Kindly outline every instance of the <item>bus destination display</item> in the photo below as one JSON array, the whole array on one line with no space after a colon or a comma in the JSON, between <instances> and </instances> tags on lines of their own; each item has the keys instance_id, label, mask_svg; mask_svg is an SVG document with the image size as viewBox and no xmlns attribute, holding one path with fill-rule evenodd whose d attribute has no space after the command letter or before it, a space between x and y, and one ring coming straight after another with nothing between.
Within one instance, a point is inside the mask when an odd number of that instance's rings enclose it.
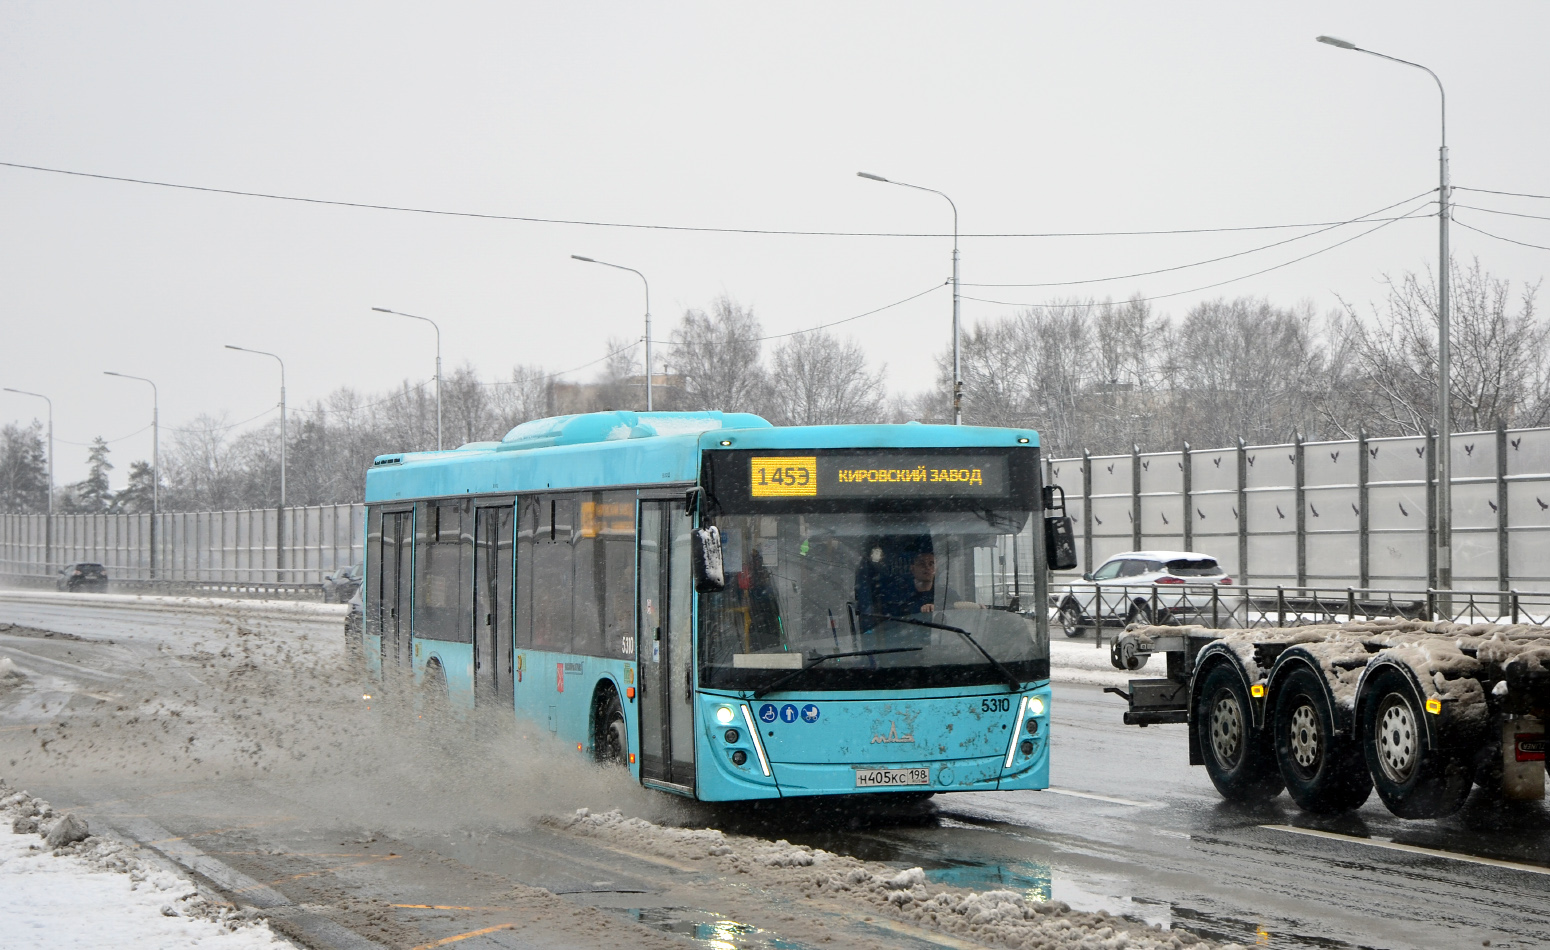
<instances>
[{"instance_id":1,"label":"bus destination display","mask_svg":"<svg viewBox=\"0 0 1550 950\"><path fill-rule=\"evenodd\" d=\"M1005 496L1009 492L1008 459L1003 455L891 453L857 454L853 453L795 456L757 456L750 458L749 483L751 496L756 499L890 497Z\"/></svg>"}]
</instances>

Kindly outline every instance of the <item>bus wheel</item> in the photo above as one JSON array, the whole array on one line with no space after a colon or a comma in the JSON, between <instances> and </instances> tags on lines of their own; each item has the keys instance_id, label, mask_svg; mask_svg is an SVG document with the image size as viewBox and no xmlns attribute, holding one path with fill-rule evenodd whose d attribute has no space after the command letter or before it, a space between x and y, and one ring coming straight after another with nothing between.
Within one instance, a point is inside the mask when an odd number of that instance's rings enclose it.
<instances>
[{"instance_id":1,"label":"bus wheel","mask_svg":"<svg viewBox=\"0 0 1550 950\"><path fill-rule=\"evenodd\" d=\"M1273 728L1276 756L1280 773L1290 797L1305 811L1322 814L1339 813L1360 807L1371 794L1372 782L1367 772L1360 743L1350 736L1337 736L1334 729L1333 716L1317 674L1304 667L1292 671L1278 688L1274 703Z\"/></svg>"},{"instance_id":2,"label":"bus wheel","mask_svg":"<svg viewBox=\"0 0 1550 950\"><path fill-rule=\"evenodd\" d=\"M1273 743L1266 731L1254 729L1249 698L1239 677L1227 665L1216 665L1207 674L1194 708L1194 725L1208 775L1221 795L1230 801L1249 802L1268 800L1280 792L1283 784L1276 762Z\"/></svg>"},{"instance_id":3,"label":"bus wheel","mask_svg":"<svg viewBox=\"0 0 1550 950\"><path fill-rule=\"evenodd\" d=\"M433 660L428 663L422 676L418 691L419 719L440 725L446 722L450 714L450 702L449 689L444 670L439 662Z\"/></svg>"},{"instance_id":4,"label":"bus wheel","mask_svg":"<svg viewBox=\"0 0 1550 950\"><path fill-rule=\"evenodd\" d=\"M1082 616L1080 608L1075 600L1069 599L1062 604L1058 614L1058 621L1065 636L1069 638L1081 637L1085 632L1085 628L1082 623Z\"/></svg>"},{"instance_id":5,"label":"bus wheel","mask_svg":"<svg viewBox=\"0 0 1550 950\"><path fill-rule=\"evenodd\" d=\"M598 727L594 743L594 757L600 764L623 765L628 762L628 738L625 718L617 695L610 691L599 705L599 713L596 720Z\"/></svg>"},{"instance_id":6,"label":"bus wheel","mask_svg":"<svg viewBox=\"0 0 1550 950\"><path fill-rule=\"evenodd\" d=\"M1472 763L1465 758L1425 744L1422 705L1408 681L1398 672L1385 672L1369 685L1359 702L1361 744L1373 784L1384 803L1395 816L1410 819L1436 818L1452 814L1462 806L1472 786Z\"/></svg>"}]
</instances>

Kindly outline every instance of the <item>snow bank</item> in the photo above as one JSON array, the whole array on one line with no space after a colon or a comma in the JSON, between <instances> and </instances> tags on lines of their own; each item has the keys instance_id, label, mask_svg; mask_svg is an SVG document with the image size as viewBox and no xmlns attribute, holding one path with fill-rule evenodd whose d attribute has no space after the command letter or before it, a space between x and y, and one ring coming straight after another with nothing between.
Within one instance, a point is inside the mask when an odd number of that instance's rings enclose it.
<instances>
[{"instance_id":1,"label":"snow bank","mask_svg":"<svg viewBox=\"0 0 1550 950\"><path fill-rule=\"evenodd\" d=\"M21 683L25 678L16 665L9 657L0 656L0 690Z\"/></svg>"},{"instance_id":2,"label":"snow bank","mask_svg":"<svg viewBox=\"0 0 1550 950\"><path fill-rule=\"evenodd\" d=\"M688 862L696 862L796 902L830 899L866 913L888 916L920 927L991 945L1036 950L1180 950L1184 948L1243 950L1239 944L1217 945L1180 930L1168 931L1108 915L1078 912L1061 902L1039 902L1013 890L973 891L930 884L921 868L898 869L800 845L725 834L719 830L673 828L626 816L617 810L597 814L582 808L570 815L545 818L546 825L575 835L598 838L623 848Z\"/></svg>"},{"instance_id":3,"label":"snow bank","mask_svg":"<svg viewBox=\"0 0 1550 950\"><path fill-rule=\"evenodd\" d=\"M7 827L0 827L0 939L8 946L24 946L38 950L98 948L117 950L160 950L174 946L216 950L294 950L294 945L276 936L262 919L202 895L190 881L120 840L91 834L87 822L75 815L58 816L47 802L11 788L0 778L0 814Z\"/></svg>"}]
</instances>

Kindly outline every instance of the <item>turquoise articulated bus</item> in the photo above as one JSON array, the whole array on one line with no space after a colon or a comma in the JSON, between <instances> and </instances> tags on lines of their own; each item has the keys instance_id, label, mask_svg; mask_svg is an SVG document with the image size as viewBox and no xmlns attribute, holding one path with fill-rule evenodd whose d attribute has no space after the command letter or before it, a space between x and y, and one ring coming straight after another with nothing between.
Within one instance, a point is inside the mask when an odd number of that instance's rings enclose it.
<instances>
[{"instance_id":1,"label":"turquoise articulated bus","mask_svg":"<svg viewBox=\"0 0 1550 950\"><path fill-rule=\"evenodd\" d=\"M755 415L714 412L603 412L525 422L502 439L445 451L380 456L367 474L368 532L361 654L371 675L434 695L461 715L473 709L510 713L605 761L618 762L646 786L711 801L839 794L1045 788L1048 782L1050 705L1046 568L1070 526L1042 485L1035 431L917 424L775 427Z\"/></svg>"}]
</instances>

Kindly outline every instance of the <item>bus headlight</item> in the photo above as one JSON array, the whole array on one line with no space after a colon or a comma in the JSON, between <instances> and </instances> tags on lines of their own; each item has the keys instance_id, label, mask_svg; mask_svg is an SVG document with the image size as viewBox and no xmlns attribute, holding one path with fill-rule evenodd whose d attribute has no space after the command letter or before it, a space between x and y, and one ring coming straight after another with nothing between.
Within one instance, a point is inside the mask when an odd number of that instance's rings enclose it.
<instances>
[{"instance_id":1,"label":"bus headlight","mask_svg":"<svg viewBox=\"0 0 1550 950\"><path fill-rule=\"evenodd\" d=\"M1034 696L1029 699L1028 707L1028 711L1035 716L1042 715L1045 711L1045 705L1042 697Z\"/></svg>"},{"instance_id":2,"label":"bus headlight","mask_svg":"<svg viewBox=\"0 0 1550 950\"><path fill-rule=\"evenodd\" d=\"M735 713L732 707L724 705L717 707L714 714L717 722L723 726L729 725L734 721Z\"/></svg>"}]
</instances>

